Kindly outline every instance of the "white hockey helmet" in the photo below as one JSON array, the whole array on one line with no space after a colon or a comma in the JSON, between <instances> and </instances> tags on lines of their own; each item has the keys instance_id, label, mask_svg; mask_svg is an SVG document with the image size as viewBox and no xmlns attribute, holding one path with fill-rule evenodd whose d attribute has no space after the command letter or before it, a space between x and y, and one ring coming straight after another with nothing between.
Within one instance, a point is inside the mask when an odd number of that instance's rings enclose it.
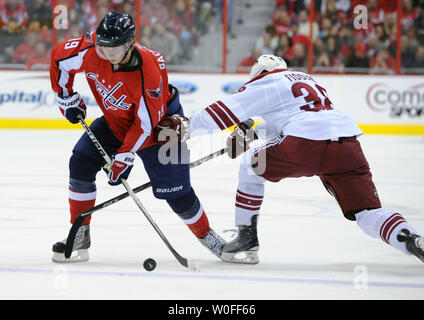
<instances>
[{"instance_id":1,"label":"white hockey helmet","mask_svg":"<svg viewBox=\"0 0 424 320\"><path fill-rule=\"evenodd\" d=\"M269 54L265 55L261 55L252 67L250 74L250 79L252 79L260 74L265 71L267 72L272 71L276 69L286 69L287 67L287 63L280 57L274 55L270 55Z\"/></svg>"}]
</instances>

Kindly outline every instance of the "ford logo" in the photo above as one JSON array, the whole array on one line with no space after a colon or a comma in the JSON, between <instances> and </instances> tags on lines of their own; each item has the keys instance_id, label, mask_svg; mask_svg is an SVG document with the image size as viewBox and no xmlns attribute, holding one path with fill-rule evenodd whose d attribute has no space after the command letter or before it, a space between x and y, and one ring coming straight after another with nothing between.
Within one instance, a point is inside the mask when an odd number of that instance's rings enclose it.
<instances>
[{"instance_id":1,"label":"ford logo","mask_svg":"<svg viewBox=\"0 0 424 320\"><path fill-rule=\"evenodd\" d=\"M172 83L171 84L175 86L178 90L180 94L187 94L195 92L198 88L196 84L191 82L185 81L172 81Z\"/></svg>"},{"instance_id":2,"label":"ford logo","mask_svg":"<svg viewBox=\"0 0 424 320\"><path fill-rule=\"evenodd\" d=\"M227 93L232 94L237 92L245 83L246 82L237 81L235 82L231 82L224 85L223 84L222 90Z\"/></svg>"}]
</instances>

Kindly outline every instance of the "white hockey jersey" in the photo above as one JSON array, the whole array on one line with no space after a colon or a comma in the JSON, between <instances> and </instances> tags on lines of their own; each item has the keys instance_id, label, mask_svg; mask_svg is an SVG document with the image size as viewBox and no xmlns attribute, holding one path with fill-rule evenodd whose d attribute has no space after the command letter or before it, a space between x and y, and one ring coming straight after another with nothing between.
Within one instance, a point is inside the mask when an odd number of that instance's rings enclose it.
<instances>
[{"instance_id":1,"label":"white hockey jersey","mask_svg":"<svg viewBox=\"0 0 424 320\"><path fill-rule=\"evenodd\" d=\"M253 117L261 117L264 122L260 124L259 129L266 129L267 138L275 137L282 134L314 140L336 139L342 137L358 136L363 133L349 116L335 109L324 88L317 83L311 76L299 71L288 69L279 69L259 75L245 84L235 94L225 97L193 115L190 119L190 133L191 137L222 130Z\"/></svg>"}]
</instances>

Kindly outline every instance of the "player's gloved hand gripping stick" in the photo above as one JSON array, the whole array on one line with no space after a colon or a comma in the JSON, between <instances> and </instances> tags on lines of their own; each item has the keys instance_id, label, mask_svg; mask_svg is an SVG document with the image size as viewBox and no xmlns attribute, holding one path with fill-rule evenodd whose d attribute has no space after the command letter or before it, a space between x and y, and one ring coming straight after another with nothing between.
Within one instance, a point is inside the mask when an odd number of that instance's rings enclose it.
<instances>
[{"instance_id":1,"label":"player's gloved hand gripping stick","mask_svg":"<svg viewBox=\"0 0 424 320\"><path fill-rule=\"evenodd\" d=\"M146 183L134 189L134 190L130 187L125 179L120 179L125 188L126 188L127 192L94 207L93 208L82 213L76 218L67 238L65 250L65 257L68 258L71 256L76 233L79 228L87 216L98 210L108 206L129 196L131 196L134 201L167 246L179 262L184 266L190 269L195 269L197 264L181 256L172 246L148 213L140 201L134 193L146 189L151 186L151 182ZM106 162L106 168L110 170L112 167L112 160L100 144L82 117L80 115L79 120L90 138ZM223 148L190 164L190 168L197 166L209 160L227 152L227 148Z\"/></svg>"}]
</instances>

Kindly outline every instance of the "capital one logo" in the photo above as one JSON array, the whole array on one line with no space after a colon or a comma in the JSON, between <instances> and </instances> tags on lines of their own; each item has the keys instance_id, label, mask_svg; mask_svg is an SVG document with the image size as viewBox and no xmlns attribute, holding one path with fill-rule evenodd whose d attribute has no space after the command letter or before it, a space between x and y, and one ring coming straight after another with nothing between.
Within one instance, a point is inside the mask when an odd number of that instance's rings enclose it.
<instances>
[{"instance_id":1,"label":"capital one logo","mask_svg":"<svg viewBox=\"0 0 424 320\"><path fill-rule=\"evenodd\" d=\"M397 118L401 117L414 118L424 118L424 83L422 83L405 88L399 88L399 86L393 86L383 82L378 82L368 88L366 95L366 101L369 108L375 112L383 113L384 112L389 113L390 117Z\"/></svg>"}]
</instances>

